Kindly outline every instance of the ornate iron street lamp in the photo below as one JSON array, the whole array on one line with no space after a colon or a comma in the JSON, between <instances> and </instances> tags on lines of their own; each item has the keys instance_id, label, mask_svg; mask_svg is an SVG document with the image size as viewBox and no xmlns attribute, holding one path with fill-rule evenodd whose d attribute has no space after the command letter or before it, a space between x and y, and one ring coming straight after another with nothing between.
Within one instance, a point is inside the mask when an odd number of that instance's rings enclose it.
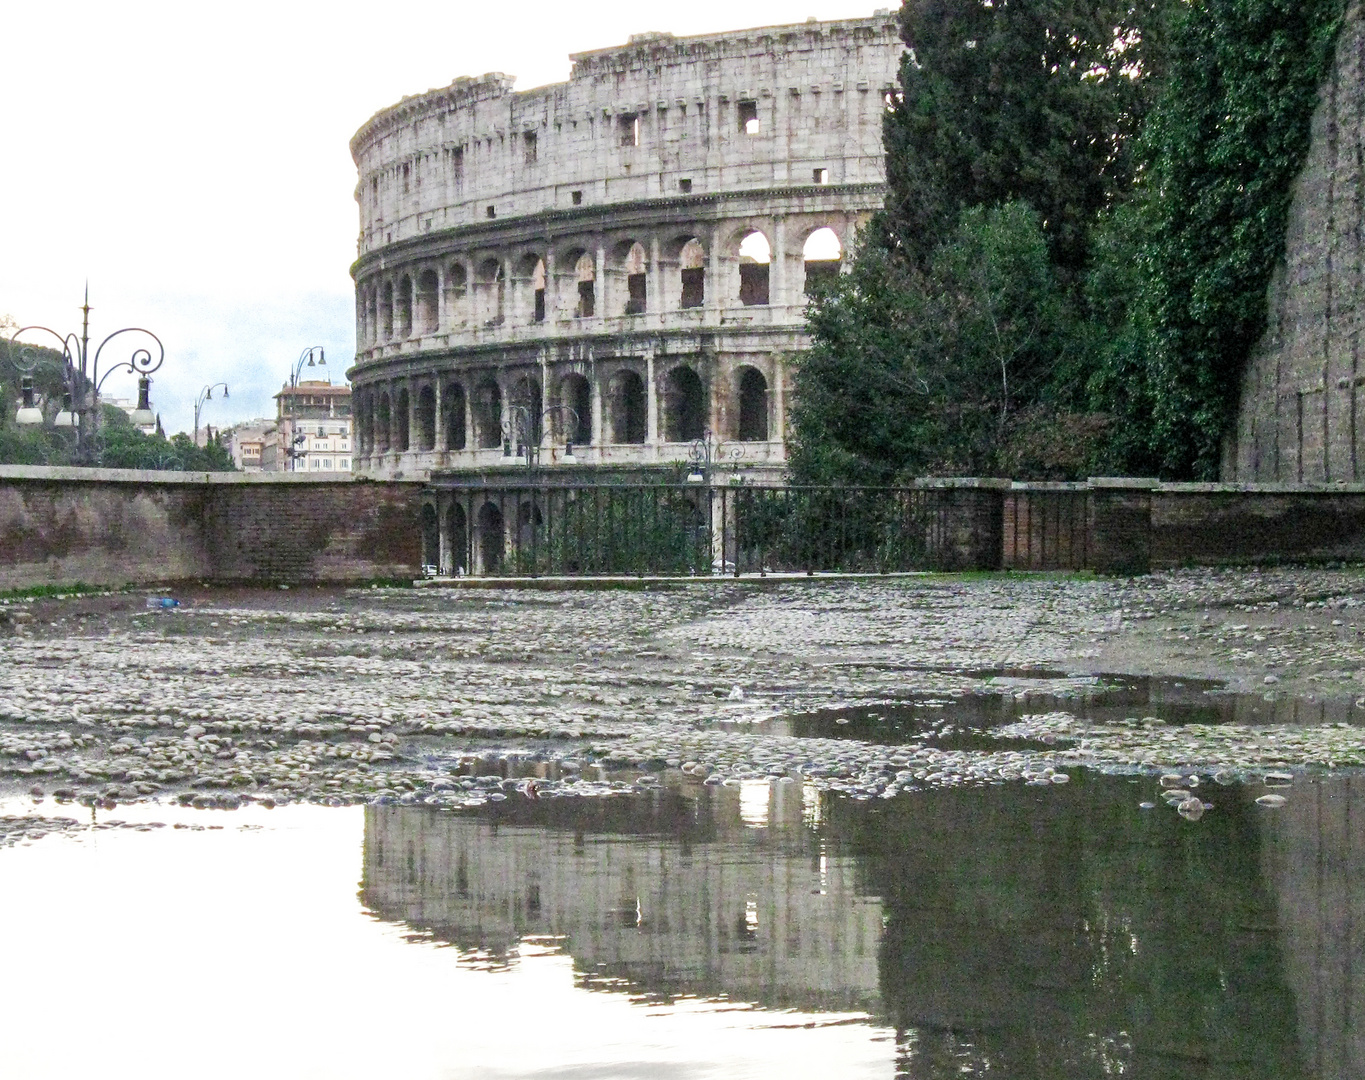
<instances>
[{"instance_id":1,"label":"ornate iron street lamp","mask_svg":"<svg viewBox=\"0 0 1365 1080\"><path fill-rule=\"evenodd\" d=\"M693 442L689 450L688 460L691 466L687 478L688 482L709 484L711 479L713 447L713 435L710 429L705 429L701 438Z\"/></svg>"},{"instance_id":2,"label":"ornate iron street lamp","mask_svg":"<svg viewBox=\"0 0 1365 1080\"><path fill-rule=\"evenodd\" d=\"M533 438L536 428L540 427L546 415L558 412L567 414L573 418L573 430L577 432L580 422L579 414L569 406L558 404L548 406L535 413L526 405L512 404L507 407L508 416L502 423L504 459L520 458L524 454L528 477L532 474L537 464L541 447L539 438ZM564 453L560 463L571 465L576 464L572 440L566 440Z\"/></svg>"},{"instance_id":3,"label":"ornate iron street lamp","mask_svg":"<svg viewBox=\"0 0 1365 1080\"><path fill-rule=\"evenodd\" d=\"M228 385L224 382L219 382L202 388L196 400L194 410L194 445L198 447L198 440L199 424L202 407L206 401L212 400L212 391L221 387L223 399L229 398Z\"/></svg>"},{"instance_id":4,"label":"ornate iron street lamp","mask_svg":"<svg viewBox=\"0 0 1365 1080\"><path fill-rule=\"evenodd\" d=\"M303 351L293 368L290 386L297 387L300 375L305 364L309 367L320 366L325 366L325 354L322 346L312 346Z\"/></svg>"},{"instance_id":5,"label":"ornate iron street lamp","mask_svg":"<svg viewBox=\"0 0 1365 1080\"><path fill-rule=\"evenodd\" d=\"M53 425L76 428L75 462L80 465L96 465L98 456L97 438L100 419L100 391L109 375L125 370L138 376L139 393L138 406L130 418L136 426L148 426L156 421L149 404L151 377L164 363L164 347L156 335L141 327L125 327L110 334L90 354L88 286L85 295L81 335L62 335L48 327L35 325L22 327L13 334L6 345L11 363L21 372L22 403L15 420L22 425L42 424L43 416L35 401L32 374L40 362L39 345L17 341L21 335L28 333L49 335L61 344L65 391L62 411L57 414ZM136 346L128 360L117 361L101 372L101 359L104 349L116 338L129 333L146 335L155 346L155 355L150 347Z\"/></svg>"}]
</instances>

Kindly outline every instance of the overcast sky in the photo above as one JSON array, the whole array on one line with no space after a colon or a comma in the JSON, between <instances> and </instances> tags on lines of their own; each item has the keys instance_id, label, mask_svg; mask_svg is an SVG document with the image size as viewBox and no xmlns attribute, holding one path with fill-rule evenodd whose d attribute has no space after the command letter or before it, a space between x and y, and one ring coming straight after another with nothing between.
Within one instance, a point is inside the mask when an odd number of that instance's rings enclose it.
<instances>
[{"instance_id":1,"label":"overcast sky","mask_svg":"<svg viewBox=\"0 0 1365 1080\"><path fill-rule=\"evenodd\" d=\"M659 29L681 35L871 14L879 0L696 0L676 5L408 0L405 4L242 0L229 6L143 0L7 4L3 25L6 48L0 66L0 214L0 316L75 331L84 282L90 280L92 338L130 324L149 327L166 343L167 359L154 384L153 401L170 433L191 427L193 400L203 385L227 381L231 400L208 402L203 420L216 426L274 412L272 399L304 347L323 344L333 382L340 381L354 354L353 301L349 274L358 226L349 138L370 115L402 97L492 70L516 76L518 90L567 79L570 53L624 43L632 33ZM109 396L133 396L132 376L114 375L105 386Z\"/></svg>"}]
</instances>

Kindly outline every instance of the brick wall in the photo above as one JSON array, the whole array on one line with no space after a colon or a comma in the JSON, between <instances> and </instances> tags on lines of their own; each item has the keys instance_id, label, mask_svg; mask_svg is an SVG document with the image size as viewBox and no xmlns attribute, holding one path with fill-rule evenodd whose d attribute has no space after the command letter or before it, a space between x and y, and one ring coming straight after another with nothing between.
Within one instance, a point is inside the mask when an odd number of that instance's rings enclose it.
<instances>
[{"instance_id":1,"label":"brick wall","mask_svg":"<svg viewBox=\"0 0 1365 1080\"><path fill-rule=\"evenodd\" d=\"M181 474L0 466L0 589L71 584L111 585L188 579L277 582L338 582L390 577L415 577L420 571L418 519L419 489L415 484L370 482L358 479L230 474Z\"/></svg>"}]
</instances>

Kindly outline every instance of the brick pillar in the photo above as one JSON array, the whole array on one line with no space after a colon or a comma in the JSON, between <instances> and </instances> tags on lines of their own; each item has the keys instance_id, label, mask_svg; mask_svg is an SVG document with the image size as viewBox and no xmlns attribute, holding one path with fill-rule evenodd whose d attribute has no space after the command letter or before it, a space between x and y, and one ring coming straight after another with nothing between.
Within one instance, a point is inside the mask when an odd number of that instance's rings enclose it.
<instances>
[{"instance_id":1,"label":"brick pillar","mask_svg":"<svg viewBox=\"0 0 1365 1080\"><path fill-rule=\"evenodd\" d=\"M917 483L936 504L937 528L928 530L932 539L927 553L931 565L939 569L957 571L1001 569L1003 553L1003 515L1005 496L1011 482L1001 479L951 478Z\"/></svg>"},{"instance_id":2,"label":"brick pillar","mask_svg":"<svg viewBox=\"0 0 1365 1080\"><path fill-rule=\"evenodd\" d=\"M1159 482L1151 479L1116 478L1091 478L1087 500L1087 567L1098 573L1126 575L1149 573L1151 560L1151 526L1152 492Z\"/></svg>"}]
</instances>

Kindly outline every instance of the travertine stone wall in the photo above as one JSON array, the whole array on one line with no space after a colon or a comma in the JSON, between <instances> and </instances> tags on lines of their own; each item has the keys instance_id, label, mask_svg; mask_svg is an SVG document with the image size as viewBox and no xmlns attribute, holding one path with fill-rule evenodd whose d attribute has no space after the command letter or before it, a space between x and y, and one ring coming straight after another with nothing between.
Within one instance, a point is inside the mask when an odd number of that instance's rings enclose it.
<instances>
[{"instance_id":1,"label":"travertine stone wall","mask_svg":"<svg viewBox=\"0 0 1365 1080\"><path fill-rule=\"evenodd\" d=\"M1269 329L1254 351L1245 372L1235 436L1224 455L1223 479L1327 483L1365 480L1365 371L1361 356L1365 266L1362 237L1365 220L1365 24L1360 3L1351 3L1339 40L1330 77L1322 89L1313 120L1310 155L1295 185L1287 236L1286 260L1270 286Z\"/></svg>"},{"instance_id":2,"label":"travertine stone wall","mask_svg":"<svg viewBox=\"0 0 1365 1080\"><path fill-rule=\"evenodd\" d=\"M786 358L806 346L804 312L808 282L838 264L808 259L807 238L827 228L845 248L859 223L881 204L885 186L880 120L903 52L895 18L883 11L872 18L802 24L691 38L646 33L619 47L576 55L569 82L516 94L508 77L494 73L406 99L369 120L351 141L358 172L357 361L351 375L356 392L357 469L391 477L499 466L505 441L538 445L541 465L558 466L570 441L579 465L645 467L683 460L703 431L712 431L715 457L740 471L781 473L788 381ZM754 232L770 253L754 255ZM537 431L525 418L545 413Z\"/></svg>"}]
</instances>

